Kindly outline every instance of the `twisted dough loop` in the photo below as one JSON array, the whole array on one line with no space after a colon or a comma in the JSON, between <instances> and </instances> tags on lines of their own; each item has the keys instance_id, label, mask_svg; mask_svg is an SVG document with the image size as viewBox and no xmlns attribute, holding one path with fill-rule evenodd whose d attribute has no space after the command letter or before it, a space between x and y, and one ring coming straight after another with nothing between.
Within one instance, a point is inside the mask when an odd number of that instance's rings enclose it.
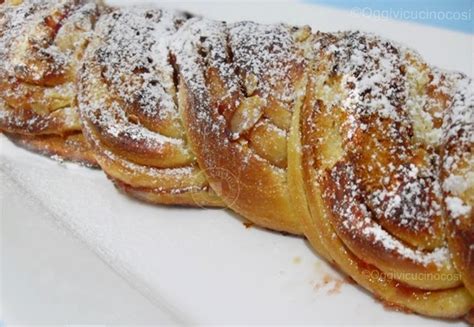
<instances>
[{"instance_id":1,"label":"twisted dough loop","mask_svg":"<svg viewBox=\"0 0 474 327\"><path fill-rule=\"evenodd\" d=\"M301 233L297 217L293 215L287 181L287 141L292 111L301 102L305 61L296 36L299 31L284 25L274 26L264 26L251 23L239 23L231 25L200 19L195 19L188 22L179 32L172 45L180 77L179 98L190 143L200 165L207 173L211 186L219 185L230 186L219 172L223 169L233 173L238 180L239 192L236 200L234 196L235 189L220 187L217 192L232 209L258 224L268 228L294 233Z\"/></svg>"},{"instance_id":2,"label":"twisted dough loop","mask_svg":"<svg viewBox=\"0 0 474 327\"><path fill-rule=\"evenodd\" d=\"M448 242L455 266L459 271L466 287L474 295L474 212L473 208L474 204L474 104L474 93L472 80L460 74L455 74L454 81L456 91L443 123L442 145L443 157L441 174L442 178L445 204L449 215L448 226Z\"/></svg>"},{"instance_id":3,"label":"twisted dough loop","mask_svg":"<svg viewBox=\"0 0 474 327\"><path fill-rule=\"evenodd\" d=\"M454 249L446 247L445 218L439 182L439 153L442 117L451 103L449 99L456 88L450 80L452 76L429 68L412 52L377 38L359 33L343 33L336 35L321 35L315 45L319 52L314 63L305 104L301 118L303 158L302 168L311 210L311 218L305 222L305 234L316 247L323 247L337 264L358 283L387 301L420 313L437 316L454 317L465 314L472 308L472 296L463 285L464 280L452 264L449 255Z\"/></svg>"},{"instance_id":4,"label":"twisted dough loop","mask_svg":"<svg viewBox=\"0 0 474 327\"><path fill-rule=\"evenodd\" d=\"M197 166L194 156L189 149L179 115L172 65L166 42L169 38L188 17L184 14L174 14L157 10L136 9L132 10L116 10L101 17L96 28L96 35L89 46L81 74L78 100L84 128L84 133L92 145L98 161L102 168L121 190L141 199L152 202L189 205L223 206L222 202L208 185L204 175Z\"/></svg>"},{"instance_id":5,"label":"twisted dough loop","mask_svg":"<svg viewBox=\"0 0 474 327\"><path fill-rule=\"evenodd\" d=\"M94 165L94 161L89 150L85 150L86 144L82 137L79 116L74 106L75 96L75 78L77 67L87 43L87 38L99 13L100 6L93 1L83 0L68 0L56 1L27 0L23 1L8 1L0 7L0 94L0 129L8 133L9 137L36 151L51 155L60 155L68 159ZM78 142L80 147L73 146Z\"/></svg>"}]
</instances>

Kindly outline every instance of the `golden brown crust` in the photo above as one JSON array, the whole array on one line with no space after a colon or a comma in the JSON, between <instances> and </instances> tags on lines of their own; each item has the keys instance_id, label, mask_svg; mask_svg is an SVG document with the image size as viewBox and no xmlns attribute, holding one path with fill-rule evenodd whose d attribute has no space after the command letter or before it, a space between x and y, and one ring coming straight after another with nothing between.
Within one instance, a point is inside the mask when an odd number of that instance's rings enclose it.
<instances>
[{"instance_id":1,"label":"golden brown crust","mask_svg":"<svg viewBox=\"0 0 474 327\"><path fill-rule=\"evenodd\" d=\"M80 120L79 115L76 109L72 107L68 107L60 110L56 110L46 114L42 114L27 108L20 106L15 108L10 106L0 99L1 123L1 129L7 132L31 136L38 135L60 135L62 134L80 131ZM25 94L24 100L29 102L29 98Z\"/></svg>"},{"instance_id":2,"label":"golden brown crust","mask_svg":"<svg viewBox=\"0 0 474 327\"><path fill-rule=\"evenodd\" d=\"M471 309L471 310L465 318L465 319L468 323L472 325L473 323L474 325L474 308Z\"/></svg>"},{"instance_id":3,"label":"golden brown crust","mask_svg":"<svg viewBox=\"0 0 474 327\"><path fill-rule=\"evenodd\" d=\"M93 168L98 168L95 158L83 136L81 133L68 134L63 136L57 135L47 135L33 136L8 133L4 132L3 134L15 144L28 150L34 152L50 157L61 160L65 160L79 163L85 166Z\"/></svg>"},{"instance_id":4,"label":"golden brown crust","mask_svg":"<svg viewBox=\"0 0 474 327\"><path fill-rule=\"evenodd\" d=\"M219 208L224 206L220 198L216 194L213 199L210 197L208 189L184 190L167 190L142 187L135 187L124 183L119 180L109 177L114 183L119 190L132 197L142 201L154 204L158 203L168 205L174 205L196 207L196 206L203 207L215 207Z\"/></svg>"}]
</instances>

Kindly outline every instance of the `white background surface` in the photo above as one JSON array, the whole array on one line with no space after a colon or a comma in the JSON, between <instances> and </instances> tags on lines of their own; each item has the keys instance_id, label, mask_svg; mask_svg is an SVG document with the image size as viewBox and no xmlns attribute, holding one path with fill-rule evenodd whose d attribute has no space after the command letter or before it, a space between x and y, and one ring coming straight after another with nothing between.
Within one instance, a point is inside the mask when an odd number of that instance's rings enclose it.
<instances>
[{"instance_id":1,"label":"white background surface","mask_svg":"<svg viewBox=\"0 0 474 327\"><path fill-rule=\"evenodd\" d=\"M338 292L336 284L342 278L315 255L304 240L254 228L246 229L237 217L226 211L155 207L137 202L117 193L101 172L71 165L63 165L16 148L0 135L0 202L1 216L0 319L9 324L29 323L58 324L72 323L147 324L189 323L246 324L384 323L389 324L444 324L448 323L385 310L382 306L356 286L343 283ZM415 48L431 63L447 69L455 69L473 75L473 37L469 35L413 24L356 17L347 12L304 4L266 2L257 4L249 2L179 3L165 2L159 6L180 8L212 18L231 21L248 19L264 23L284 21L293 24L309 24L315 29L326 31L357 29L372 31ZM331 281L322 287L325 278Z\"/></svg>"}]
</instances>

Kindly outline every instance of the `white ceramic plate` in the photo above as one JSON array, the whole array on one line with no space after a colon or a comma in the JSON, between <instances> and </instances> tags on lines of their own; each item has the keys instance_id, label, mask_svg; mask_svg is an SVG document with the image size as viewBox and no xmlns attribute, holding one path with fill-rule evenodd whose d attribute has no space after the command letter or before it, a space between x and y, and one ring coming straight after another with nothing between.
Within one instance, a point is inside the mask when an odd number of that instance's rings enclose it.
<instances>
[{"instance_id":1,"label":"white ceramic plate","mask_svg":"<svg viewBox=\"0 0 474 327\"><path fill-rule=\"evenodd\" d=\"M401 324L445 324L445 322L389 311L358 287L345 282L344 278L317 257L304 240L254 228L245 228L239 218L225 210L201 210L152 206L132 200L118 193L101 172L69 164L61 164L17 148L0 136L1 208L2 279L0 320L11 322L73 323L93 322L235 324L373 324L378 323ZM239 2L187 3L165 2L159 6L178 8L220 20L251 20L266 23L282 21L293 24L309 24L315 29L330 31L353 29L371 31L415 48L432 64L473 75L473 37L469 35L408 23L374 20L352 15L346 12L313 5L290 2ZM67 232L60 235L50 230L51 219ZM115 4L135 2L130 1L110 1Z\"/></svg>"}]
</instances>

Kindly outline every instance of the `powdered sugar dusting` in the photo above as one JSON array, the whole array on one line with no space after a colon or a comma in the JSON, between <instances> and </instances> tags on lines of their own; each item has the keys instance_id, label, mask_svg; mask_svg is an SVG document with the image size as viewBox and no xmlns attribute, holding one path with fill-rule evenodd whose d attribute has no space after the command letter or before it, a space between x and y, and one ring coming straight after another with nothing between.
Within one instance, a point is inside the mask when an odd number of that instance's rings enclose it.
<instances>
[{"instance_id":1,"label":"powdered sugar dusting","mask_svg":"<svg viewBox=\"0 0 474 327\"><path fill-rule=\"evenodd\" d=\"M333 96L335 107L341 108L348 117L342 121L341 132L348 155L360 167L357 171L358 176L362 176L364 186L359 195L366 199L366 203L378 219L408 230L428 232L432 236L436 235L437 217L441 217L441 195L438 174L440 157L430 144L421 144L413 135L414 123L409 100L414 98L414 90L420 89L423 81L419 81L420 68L407 60L409 55L417 60L416 55L401 46L369 34L358 32L345 32L316 40L315 48L331 60L327 67L329 76L338 76L342 90L325 85L329 92L342 93L342 97ZM414 159L414 153L426 148L424 163ZM428 96L424 95L425 99L420 110L427 110ZM314 74L315 85L319 85L320 74ZM369 145L368 137L373 139Z\"/></svg>"},{"instance_id":2,"label":"powdered sugar dusting","mask_svg":"<svg viewBox=\"0 0 474 327\"><path fill-rule=\"evenodd\" d=\"M0 17L0 88L3 100L0 109L0 125L7 130L37 134L45 133L60 134L66 131L77 131L80 123L69 114L75 98L75 77L89 33L93 27L94 18L98 15L100 5L91 0L72 1L68 0L55 1L35 0L26 0L18 4L6 4L2 6ZM60 118L57 110L68 110Z\"/></svg>"},{"instance_id":3,"label":"powdered sugar dusting","mask_svg":"<svg viewBox=\"0 0 474 327\"><path fill-rule=\"evenodd\" d=\"M278 25L265 25L252 22L239 22L229 26L229 43L233 56L233 61L238 70L242 74L241 78L245 79L251 76L255 77L258 82L258 89L262 98L267 98L271 95L275 96L275 92L282 87L282 92L280 95L281 100L288 101L294 100L296 96L290 75L290 71L293 65L303 63L304 57L297 54L295 41L290 31L290 27L282 24Z\"/></svg>"},{"instance_id":4,"label":"powdered sugar dusting","mask_svg":"<svg viewBox=\"0 0 474 327\"><path fill-rule=\"evenodd\" d=\"M411 164L406 166L402 165L393 172L393 178L392 185L388 185L383 189L379 189L369 195L369 201L373 210L377 215L396 220L399 225L415 230L420 230L427 227L431 228L433 218L442 214L440 204L438 198L432 198L431 194L425 190L432 189L436 195L440 196L440 188L435 169L421 169ZM430 233L435 233L432 229Z\"/></svg>"},{"instance_id":5,"label":"powdered sugar dusting","mask_svg":"<svg viewBox=\"0 0 474 327\"><path fill-rule=\"evenodd\" d=\"M178 109L175 100L175 86L173 82L173 71L169 62L168 47L169 38L186 18L184 15L165 11L131 8L114 11L101 17L96 28L96 40L88 50L88 61L85 66L82 75L84 90L79 96L80 108L83 115L104 133L115 139L123 139L127 146L138 143L155 151L166 144L180 146L183 153L188 153L183 139L179 138L181 132L171 131L168 136L162 134L166 124L175 124L174 129L180 130ZM94 95L95 90L88 84L97 85L107 89L107 95L99 96Z\"/></svg>"},{"instance_id":6,"label":"powdered sugar dusting","mask_svg":"<svg viewBox=\"0 0 474 327\"><path fill-rule=\"evenodd\" d=\"M456 218L469 214L472 208L470 205L466 205L460 198L447 196L445 199L446 204L447 208L451 214L452 218Z\"/></svg>"},{"instance_id":7,"label":"powdered sugar dusting","mask_svg":"<svg viewBox=\"0 0 474 327\"><path fill-rule=\"evenodd\" d=\"M446 194L445 202L451 218L456 219L463 216L468 216L472 209L472 203L465 202L469 197L468 192L472 192L474 188L474 108L474 87L472 79L461 74L453 73L449 76L453 80L455 92L452 100L452 104L444 118L442 129L443 133L442 139L444 148L443 171L445 176L443 184L443 190Z\"/></svg>"},{"instance_id":8,"label":"powdered sugar dusting","mask_svg":"<svg viewBox=\"0 0 474 327\"><path fill-rule=\"evenodd\" d=\"M343 76L343 85L349 85L347 96L343 104L345 108L355 115L367 116L376 114L384 118L388 118L400 121L402 117L397 108L404 99L403 79L400 74L400 57L398 49L389 41L381 40L371 35L366 35L359 32L345 33L334 43L328 47L327 52L335 56L335 61L340 61L342 66L335 67Z\"/></svg>"},{"instance_id":9,"label":"powdered sugar dusting","mask_svg":"<svg viewBox=\"0 0 474 327\"><path fill-rule=\"evenodd\" d=\"M448 248L446 247L437 248L430 252L425 252L415 249L411 249L385 231L385 230L378 225L364 228L363 233L367 236L372 237L375 243L381 243L386 250L397 252L405 258L412 260L425 266L429 264L433 263L440 267L447 263L450 257Z\"/></svg>"},{"instance_id":10,"label":"powdered sugar dusting","mask_svg":"<svg viewBox=\"0 0 474 327\"><path fill-rule=\"evenodd\" d=\"M374 218L374 214L370 210L361 200L360 180L358 180L355 174L354 166L350 164L345 164L340 166L336 166L331 172L331 176L340 190L334 192L334 190L324 190L324 195L327 199L331 199L331 208L337 215L341 222L338 226L355 238L365 239L374 246L377 246L389 253L395 254L394 260L408 260L423 266L434 264L440 267L450 263L449 252L446 247L440 247L430 251L424 251L408 246L391 234L378 224ZM393 197L392 202L397 201L397 197ZM336 198L336 193L339 194Z\"/></svg>"},{"instance_id":11,"label":"powdered sugar dusting","mask_svg":"<svg viewBox=\"0 0 474 327\"><path fill-rule=\"evenodd\" d=\"M29 22L35 19L35 13L37 14L45 11L47 7L47 1L41 0L31 0L29 1L24 1L23 5L13 6L9 6L5 5L0 8L0 57L1 61L0 68L4 71L1 73L5 73L5 70L8 70L7 65L9 65L8 57L8 53L11 47L12 42L18 37L27 24Z\"/></svg>"}]
</instances>

